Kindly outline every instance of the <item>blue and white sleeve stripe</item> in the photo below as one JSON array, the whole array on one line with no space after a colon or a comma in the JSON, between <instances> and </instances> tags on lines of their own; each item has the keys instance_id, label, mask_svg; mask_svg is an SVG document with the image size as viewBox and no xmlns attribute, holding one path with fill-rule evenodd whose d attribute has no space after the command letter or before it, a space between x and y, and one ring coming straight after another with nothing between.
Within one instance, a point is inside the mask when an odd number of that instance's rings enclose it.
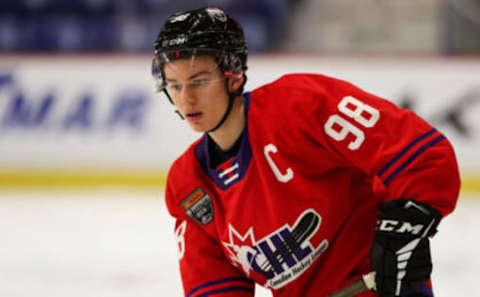
<instances>
[{"instance_id":1,"label":"blue and white sleeve stripe","mask_svg":"<svg viewBox=\"0 0 480 297\"><path fill-rule=\"evenodd\" d=\"M219 293L238 291L251 291L253 295L254 289L253 282L247 278L241 277L229 277L207 282L192 289L187 293L186 297L207 297ZM245 283L245 286L240 286L239 283Z\"/></svg>"},{"instance_id":2,"label":"blue and white sleeve stripe","mask_svg":"<svg viewBox=\"0 0 480 297\"><path fill-rule=\"evenodd\" d=\"M407 167L420 155L426 150L439 142L446 137L440 133L436 129L432 129L417 138L410 143L396 155L383 167L379 170L377 174L382 180L385 185L387 185L400 173ZM403 158L410 154L411 155L402 162L398 162Z\"/></svg>"}]
</instances>

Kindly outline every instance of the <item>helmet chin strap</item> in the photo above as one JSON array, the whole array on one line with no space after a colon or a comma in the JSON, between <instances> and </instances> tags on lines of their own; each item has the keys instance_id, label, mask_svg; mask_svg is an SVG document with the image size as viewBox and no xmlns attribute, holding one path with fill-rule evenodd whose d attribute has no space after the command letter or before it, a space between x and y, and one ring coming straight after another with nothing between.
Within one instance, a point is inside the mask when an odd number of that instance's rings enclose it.
<instances>
[{"instance_id":1,"label":"helmet chin strap","mask_svg":"<svg viewBox=\"0 0 480 297\"><path fill-rule=\"evenodd\" d=\"M185 120L185 119L182 114L181 114L179 110L175 110L174 112L183 120Z\"/></svg>"},{"instance_id":2,"label":"helmet chin strap","mask_svg":"<svg viewBox=\"0 0 480 297\"><path fill-rule=\"evenodd\" d=\"M222 118L216 126L207 132L208 133L216 131L225 121L228 117L233 107L235 98L236 98L237 94L228 91L228 83L229 79L228 77L225 81L225 85L226 89L228 92L228 105L226 111L223 116Z\"/></svg>"},{"instance_id":3,"label":"helmet chin strap","mask_svg":"<svg viewBox=\"0 0 480 297\"><path fill-rule=\"evenodd\" d=\"M212 129L206 132L208 133L216 131L217 129L221 127L221 126L225 121L228 117L232 109L236 95L233 93L229 93L229 100L226 112L225 113L222 118L216 126Z\"/></svg>"},{"instance_id":4,"label":"helmet chin strap","mask_svg":"<svg viewBox=\"0 0 480 297\"><path fill-rule=\"evenodd\" d=\"M171 104L174 105L174 104L171 98L169 92L164 89L163 91L164 93L167 97ZM177 108L174 112L182 119L180 120L185 120L185 119L178 109Z\"/></svg>"}]
</instances>

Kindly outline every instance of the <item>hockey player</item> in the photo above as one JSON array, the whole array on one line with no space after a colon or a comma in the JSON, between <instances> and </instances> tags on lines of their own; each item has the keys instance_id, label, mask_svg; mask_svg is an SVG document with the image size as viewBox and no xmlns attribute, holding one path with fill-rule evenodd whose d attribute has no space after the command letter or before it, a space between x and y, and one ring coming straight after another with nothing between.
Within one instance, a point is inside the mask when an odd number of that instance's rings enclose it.
<instances>
[{"instance_id":1,"label":"hockey player","mask_svg":"<svg viewBox=\"0 0 480 297\"><path fill-rule=\"evenodd\" d=\"M247 48L242 30L238 23L219 8L204 8L175 14L168 18L154 44L155 54L152 69L159 90L164 91L181 116L193 130L204 133L172 165L167 179L166 200L169 212L177 219L175 229L180 255L180 271L186 296L247 297L254 296L254 282L270 288L275 297L325 297L346 287L371 271L375 271L375 290L368 290L356 295L363 297L406 297L433 296L430 279L432 268L429 240L435 233L440 219L454 209L459 189L459 174L453 150L449 142L441 133L409 110L402 109L345 81L317 74L291 74L250 92L243 93L246 76Z\"/></svg>"}]
</instances>

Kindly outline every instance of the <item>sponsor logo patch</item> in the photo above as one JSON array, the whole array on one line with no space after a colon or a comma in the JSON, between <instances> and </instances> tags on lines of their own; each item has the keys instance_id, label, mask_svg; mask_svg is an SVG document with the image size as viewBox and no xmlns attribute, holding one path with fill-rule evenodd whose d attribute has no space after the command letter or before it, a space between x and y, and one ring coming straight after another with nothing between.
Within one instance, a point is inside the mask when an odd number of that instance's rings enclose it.
<instances>
[{"instance_id":1,"label":"sponsor logo patch","mask_svg":"<svg viewBox=\"0 0 480 297\"><path fill-rule=\"evenodd\" d=\"M189 195L181 202L181 206L190 217L198 223L205 225L209 224L213 219L213 213L214 215L212 200L210 196L200 187L199 187Z\"/></svg>"}]
</instances>

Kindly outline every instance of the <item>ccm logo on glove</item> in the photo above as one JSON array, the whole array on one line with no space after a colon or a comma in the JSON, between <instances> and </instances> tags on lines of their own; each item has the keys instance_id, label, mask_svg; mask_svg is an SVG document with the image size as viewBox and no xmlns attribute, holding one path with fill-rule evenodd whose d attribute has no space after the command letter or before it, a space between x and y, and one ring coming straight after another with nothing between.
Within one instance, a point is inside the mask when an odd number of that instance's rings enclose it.
<instances>
[{"instance_id":1,"label":"ccm logo on glove","mask_svg":"<svg viewBox=\"0 0 480 297\"><path fill-rule=\"evenodd\" d=\"M395 220L390 220L386 219L384 220L377 220L377 230L382 231L388 232L405 233L409 233L415 235L420 234L424 228L424 225L421 224L413 225L409 222L403 222Z\"/></svg>"}]
</instances>

